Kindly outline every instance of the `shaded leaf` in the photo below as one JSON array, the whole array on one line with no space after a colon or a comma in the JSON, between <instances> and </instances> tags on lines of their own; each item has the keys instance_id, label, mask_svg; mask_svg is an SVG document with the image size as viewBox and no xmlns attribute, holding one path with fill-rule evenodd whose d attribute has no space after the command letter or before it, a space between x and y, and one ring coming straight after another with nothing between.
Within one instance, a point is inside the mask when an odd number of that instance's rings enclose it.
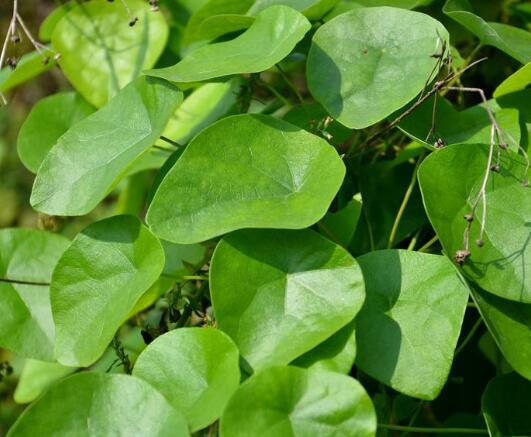
<instances>
[{"instance_id":1,"label":"shaded leaf","mask_svg":"<svg viewBox=\"0 0 531 437\"><path fill-rule=\"evenodd\" d=\"M342 162L333 148L324 140L290 124L269 116L257 115L240 115L225 118L203 130L189 145L159 186L148 211L147 221L154 232L163 239L180 243L196 243L241 228L305 228L316 222L324 215L341 184L345 170Z\"/></svg>"},{"instance_id":2,"label":"shaded leaf","mask_svg":"<svg viewBox=\"0 0 531 437\"><path fill-rule=\"evenodd\" d=\"M493 94L493 97L497 98L514 92L523 90L531 84L531 62L529 62L507 78L496 88Z\"/></svg>"},{"instance_id":3,"label":"shaded leaf","mask_svg":"<svg viewBox=\"0 0 531 437\"><path fill-rule=\"evenodd\" d=\"M353 199L347 203L347 205L337 212L328 212L319 223L318 226L322 234L336 242L340 243L344 247L348 247L354 235L362 209L362 204L359 200Z\"/></svg>"},{"instance_id":4,"label":"shaded leaf","mask_svg":"<svg viewBox=\"0 0 531 437\"><path fill-rule=\"evenodd\" d=\"M161 244L141 223L137 218L130 216L117 216L91 224L76 237L60 259L53 273L51 289L52 310L56 328L56 358L62 364L73 366L88 366L100 357L122 323L126 320L128 315L144 292L154 283L162 271L164 263L164 254Z\"/></svg>"}]
</instances>

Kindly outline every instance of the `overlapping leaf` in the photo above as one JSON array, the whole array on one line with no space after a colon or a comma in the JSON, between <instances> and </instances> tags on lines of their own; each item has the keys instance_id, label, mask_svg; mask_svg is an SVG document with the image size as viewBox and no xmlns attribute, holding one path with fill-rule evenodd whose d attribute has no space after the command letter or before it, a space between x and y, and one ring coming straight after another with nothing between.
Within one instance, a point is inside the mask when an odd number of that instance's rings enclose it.
<instances>
[{"instance_id":1,"label":"overlapping leaf","mask_svg":"<svg viewBox=\"0 0 531 437\"><path fill-rule=\"evenodd\" d=\"M249 15L254 15L271 6L280 4L283 5L288 6L299 11L310 20L318 20L340 2L337 0L256 0L248 12Z\"/></svg>"},{"instance_id":2,"label":"overlapping leaf","mask_svg":"<svg viewBox=\"0 0 531 437\"><path fill-rule=\"evenodd\" d=\"M344 166L336 152L325 140L292 125L272 117L259 115L239 115L225 118L202 131L189 145L159 186L148 211L147 220L152 230L163 239L180 243L196 243L241 228L285 228L296 229L308 227L319 220L323 216L340 186L345 172Z\"/></svg>"}]
</instances>

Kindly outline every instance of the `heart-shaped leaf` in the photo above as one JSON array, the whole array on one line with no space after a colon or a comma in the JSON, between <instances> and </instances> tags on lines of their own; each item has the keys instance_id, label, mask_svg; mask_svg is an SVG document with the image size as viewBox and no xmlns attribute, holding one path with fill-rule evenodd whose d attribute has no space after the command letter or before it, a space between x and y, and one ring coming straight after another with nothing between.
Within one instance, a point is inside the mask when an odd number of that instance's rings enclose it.
<instances>
[{"instance_id":1,"label":"heart-shaped leaf","mask_svg":"<svg viewBox=\"0 0 531 437\"><path fill-rule=\"evenodd\" d=\"M347 437L373 437L376 432L376 415L371 400L363 388L355 379L338 373L303 369L289 367L272 367L252 376L240 386L230 401L221 419L220 428L222 435L233 437L248 437L252 429L252 435L267 436L311 436L330 437L339 435Z\"/></svg>"},{"instance_id":2,"label":"heart-shaped leaf","mask_svg":"<svg viewBox=\"0 0 531 437\"><path fill-rule=\"evenodd\" d=\"M241 228L281 228L296 229L308 227L322 218L340 187L345 173L344 165L334 149L325 140L283 121L269 116L257 115L239 115L225 118L203 130L189 145L159 186L147 214L147 221L154 232L163 239L180 243L196 243Z\"/></svg>"},{"instance_id":3,"label":"heart-shaped leaf","mask_svg":"<svg viewBox=\"0 0 531 437\"><path fill-rule=\"evenodd\" d=\"M17 150L22 163L35 174L48 152L56 143L58 139L76 123L94 112L94 108L75 92L66 92L52 95L40 100L32 109L20 129L17 142Z\"/></svg>"},{"instance_id":4,"label":"heart-shaped leaf","mask_svg":"<svg viewBox=\"0 0 531 437\"><path fill-rule=\"evenodd\" d=\"M446 257L402 250L385 250L372 252L358 258L366 286L366 301L356 320L357 345L358 349L356 363L366 373L402 393L423 399L435 399L444 385L450 370L468 299L468 289Z\"/></svg>"},{"instance_id":5,"label":"heart-shaped leaf","mask_svg":"<svg viewBox=\"0 0 531 437\"><path fill-rule=\"evenodd\" d=\"M228 401L239 385L240 378L238 349L231 339L219 330L208 328L185 328L172 331L161 336L148 346L138 358L134 368L134 375L148 382L163 394L176 409L184 414L192 431L204 428L220 417Z\"/></svg>"},{"instance_id":6,"label":"heart-shaped leaf","mask_svg":"<svg viewBox=\"0 0 531 437\"><path fill-rule=\"evenodd\" d=\"M429 79L433 77L437 61L433 55L443 55L442 51L448 40L448 33L440 23L428 15L396 8L382 7L378 8L359 8L341 15L321 26L314 35L308 57L307 70L308 85L312 94L334 118L346 126L357 129L369 126L383 119L409 102L423 89Z\"/></svg>"},{"instance_id":7,"label":"heart-shaped leaf","mask_svg":"<svg viewBox=\"0 0 531 437\"><path fill-rule=\"evenodd\" d=\"M217 43L201 47L193 51L177 64L166 68L149 71L145 74L164 78L171 81L180 83L195 82L242 73L255 73L269 69L288 55L311 27L307 19L300 13L288 7L282 6L272 6L259 14L249 29L241 35L230 41Z\"/></svg>"},{"instance_id":8,"label":"heart-shaped leaf","mask_svg":"<svg viewBox=\"0 0 531 437\"><path fill-rule=\"evenodd\" d=\"M294 231L278 230L243 230L226 236L217 246L211 264L211 293L218 326L236 342L241 354L255 370L269 366L287 364L299 356L318 345L352 320L363 303L364 289L360 271L356 262L344 249L311 230Z\"/></svg>"},{"instance_id":9,"label":"heart-shaped leaf","mask_svg":"<svg viewBox=\"0 0 531 437\"><path fill-rule=\"evenodd\" d=\"M143 69L152 68L162 51L168 37L168 27L162 14L151 12L147 2L140 0L127 0L127 9L119 2L112 3L105 0L95 0L88 3L80 3L66 13L55 27L52 36L53 47L61 54L59 65L71 83L82 96L96 107L101 107L122 88L138 76ZM133 27L130 23L133 16L139 19Z\"/></svg>"},{"instance_id":10,"label":"heart-shaped leaf","mask_svg":"<svg viewBox=\"0 0 531 437\"><path fill-rule=\"evenodd\" d=\"M531 220L531 203L528 190L521 182L528 177L524 173L526 168L524 158L511 151L500 154L500 172L490 172L486 190L486 213L483 247L479 247L473 242L480 237L480 225L482 218L482 206L476 209L471 225L469 249L471 253L463 266L463 271L467 277L474 281L482 288L503 298L521 302L531 303L531 284L528 278L531 273L531 252L529 224ZM473 205L482 184L487 167L488 157L488 146L467 144L449 146L430 155L420 166L418 176L427 213L447 255L451 257L459 250L465 249L464 233L467 223L464 216L471 213Z\"/></svg>"},{"instance_id":11,"label":"heart-shaped leaf","mask_svg":"<svg viewBox=\"0 0 531 437\"><path fill-rule=\"evenodd\" d=\"M71 376L53 387L20 415L17 421L8 433L8 437L22 437L34 435L65 435L85 437L100 435L122 435L158 437L185 437L189 435L184 417L169 405L162 395L147 383L137 378L125 375L112 375L101 373L89 373L85 372Z\"/></svg>"},{"instance_id":12,"label":"heart-shaped leaf","mask_svg":"<svg viewBox=\"0 0 531 437\"><path fill-rule=\"evenodd\" d=\"M49 285L53 269L62 254L68 246L69 242L66 238L46 232L29 229L5 229L0 231L0 311L2 318L0 325L0 347L10 350L20 356L51 361L53 357L55 332L50 304L50 296Z\"/></svg>"},{"instance_id":13,"label":"heart-shaped leaf","mask_svg":"<svg viewBox=\"0 0 531 437\"><path fill-rule=\"evenodd\" d=\"M53 215L82 215L91 211L112 189L124 174L130 165L153 145L164 129L168 120L182 100L182 93L174 86L163 80L141 76L127 86L103 108L76 124L62 136L44 159L36 177L30 201L34 209Z\"/></svg>"},{"instance_id":14,"label":"heart-shaped leaf","mask_svg":"<svg viewBox=\"0 0 531 437\"><path fill-rule=\"evenodd\" d=\"M162 271L164 264L164 254L161 244L139 220L132 216L117 216L91 224L76 237L60 259L53 273L51 289L52 310L56 328L56 357L60 363L72 366L88 366L100 357L120 326L126 319L140 297L155 281Z\"/></svg>"}]
</instances>

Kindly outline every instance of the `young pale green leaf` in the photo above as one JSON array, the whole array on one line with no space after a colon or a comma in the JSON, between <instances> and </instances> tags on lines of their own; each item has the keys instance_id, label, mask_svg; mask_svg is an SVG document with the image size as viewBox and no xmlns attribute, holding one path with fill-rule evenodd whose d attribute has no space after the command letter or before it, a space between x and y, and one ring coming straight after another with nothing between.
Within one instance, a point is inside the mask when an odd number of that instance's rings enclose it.
<instances>
[{"instance_id":1,"label":"young pale green leaf","mask_svg":"<svg viewBox=\"0 0 531 437\"><path fill-rule=\"evenodd\" d=\"M272 365L285 365L320 344L352 320L361 307L364 297L364 288L361 272L356 262L344 249L311 230L292 231L282 230L242 230L226 236L218 245L212 260L210 273L212 301L218 326L236 342L243 357L256 370Z\"/></svg>"},{"instance_id":2,"label":"young pale green leaf","mask_svg":"<svg viewBox=\"0 0 531 437\"><path fill-rule=\"evenodd\" d=\"M164 254L161 244L139 220L132 216L116 216L91 224L77 236L58 262L52 276L51 295L52 310L56 328L56 358L62 364L73 366L88 366L100 357L120 326L124 322L137 301L159 276L164 266Z\"/></svg>"},{"instance_id":3,"label":"young pale green leaf","mask_svg":"<svg viewBox=\"0 0 531 437\"><path fill-rule=\"evenodd\" d=\"M378 380L407 395L429 400L436 398L446 382L450 370L468 299L468 290L446 257L402 250L385 250L372 252L358 258L366 286L366 301L356 320L357 350L356 362L361 370Z\"/></svg>"},{"instance_id":4,"label":"young pale green leaf","mask_svg":"<svg viewBox=\"0 0 531 437\"><path fill-rule=\"evenodd\" d=\"M239 85L239 81L235 79L224 83L208 83L201 86L192 92L182 103L177 110L171 117L162 135L180 144L185 144L203 129L228 113L231 108L236 102L236 96Z\"/></svg>"},{"instance_id":5,"label":"young pale green leaf","mask_svg":"<svg viewBox=\"0 0 531 437\"><path fill-rule=\"evenodd\" d=\"M487 112L482 105L477 105L458 112L448 100L438 97L437 101L435 121L433 132L431 132L433 120L433 98L428 99L400 123L399 128L411 138L416 141L426 144L432 147L437 140L441 139L445 145L468 143L490 144L490 132L492 124ZM521 133L519 121L519 111L511 108L497 110L495 116L498 123L503 130L507 141L510 147L516 148L520 141Z\"/></svg>"},{"instance_id":6,"label":"young pale green leaf","mask_svg":"<svg viewBox=\"0 0 531 437\"><path fill-rule=\"evenodd\" d=\"M24 404L32 402L51 386L62 379L76 371L78 369L71 367L67 367L54 362L47 362L28 359L24 364L23 370L20 375L14 395L14 400L18 403Z\"/></svg>"},{"instance_id":7,"label":"young pale green leaf","mask_svg":"<svg viewBox=\"0 0 531 437\"><path fill-rule=\"evenodd\" d=\"M522 436L531 435L531 382L514 373L511 373L499 376L490 381L486 388L481 401L483 414L491 437Z\"/></svg>"},{"instance_id":8,"label":"young pale green leaf","mask_svg":"<svg viewBox=\"0 0 531 437\"><path fill-rule=\"evenodd\" d=\"M147 383L137 378L126 375L112 375L101 373L85 373L75 374L54 386L22 413L8 433L9 437L28 437L38 435L77 436L81 437L121 435L155 437L187 437L189 433L183 416L169 405L162 395Z\"/></svg>"},{"instance_id":9,"label":"young pale green leaf","mask_svg":"<svg viewBox=\"0 0 531 437\"><path fill-rule=\"evenodd\" d=\"M355 361L356 353L356 344L355 321L353 320L315 348L307 352L292 362L293 365L306 368L326 370L349 374Z\"/></svg>"},{"instance_id":10,"label":"young pale green leaf","mask_svg":"<svg viewBox=\"0 0 531 437\"><path fill-rule=\"evenodd\" d=\"M66 92L52 95L40 100L32 109L20 129L17 142L17 148L20 159L27 169L35 174L50 149L56 144L58 139L76 123L94 112L94 108L75 92Z\"/></svg>"},{"instance_id":11,"label":"young pale green leaf","mask_svg":"<svg viewBox=\"0 0 531 437\"><path fill-rule=\"evenodd\" d=\"M151 12L147 2L140 0L127 0L129 11L119 2L112 3L105 0L95 0L88 3L80 3L66 14L55 27L52 36L53 47L62 54L59 63L63 72L79 93L88 101L97 107L101 107L123 87L138 76L142 70L153 67L164 47L168 36L168 27L162 14ZM133 26L129 25L131 17L138 17L138 22Z\"/></svg>"},{"instance_id":12,"label":"young pale green leaf","mask_svg":"<svg viewBox=\"0 0 531 437\"><path fill-rule=\"evenodd\" d=\"M322 218L340 187L345 173L344 165L334 149L325 140L283 121L269 116L244 114L225 118L209 126L193 139L177 162L167 174L158 189L148 211L147 220L154 233L166 240L181 243L196 243L241 228L279 228L298 229L308 227Z\"/></svg>"},{"instance_id":13,"label":"young pale green leaf","mask_svg":"<svg viewBox=\"0 0 531 437\"><path fill-rule=\"evenodd\" d=\"M531 34L526 30L500 23L491 22L487 22L477 15L473 13L472 6L468 0L447 0L443 8L444 13L463 26L478 37L483 44L495 47L521 62L526 63L531 61Z\"/></svg>"},{"instance_id":14,"label":"young pale green leaf","mask_svg":"<svg viewBox=\"0 0 531 437\"><path fill-rule=\"evenodd\" d=\"M314 35L308 57L307 70L308 86L313 96L322 104L332 117L350 128L365 128L383 119L409 102L424 88L428 79L432 78L437 61L432 55L441 53L448 40L448 33L440 23L428 15L396 8L383 7L379 8L359 8L341 15L321 26Z\"/></svg>"},{"instance_id":15,"label":"young pale green leaf","mask_svg":"<svg viewBox=\"0 0 531 437\"><path fill-rule=\"evenodd\" d=\"M220 428L222 437L245 437L252 435L267 437L284 436L304 437L309 436L330 437L339 435L347 437L373 437L376 432L376 415L371 400L361 385L354 378L332 372L309 370L289 366L269 368L252 376L240 386L230 401L221 419Z\"/></svg>"},{"instance_id":16,"label":"young pale green leaf","mask_svg":"<svg viewBox=\"0 0 531 437\"><path fill-rule=\"evenodd\" d=\"M220 331L212 328L183 328L164 334L151 343L138 358L134 368L134 375L146 381L162 393L175 408L183 413L192 431L196 431L207 426L220 417L234 391L238 388L240 380L239 359L238 349L231 339Z\"/></svg>"},{"instance_id":17,"label":"young pale green leaf","mask_svg":"<svg viewBox=\"0 0 531 437\"><path fill-rule=\"evenodd\" d=\"M242 73L256 73L269 69L287 56L304 36L311 26L307 19L297 11L285 6L272 6L259 14L249 29L241 35L230 41L217 43L201 47L193 51L176 65L161 69L151 70L145 73L179 83L196 82Z\"/></svg>"},{"instance_id":18,"label":"young pale green leaf","mask_svg":"<svg viewBox=\"0 0 531 437\"><path fill-rule=\"evenodd\" d=\"M340 0L256 0L248 12L249 15L255 15L267 8L273 5L285 5L299 11L310 20L314 21L319 19L338 4Z\"/></svg>"},{"instance_id":19,"label":"young pale green leaf","mask_svg":"<svg viewBox=\"0 0 531 437\"><path fill-rule=\"evenodd\" d=\"M486 190L486 202L485 232L483 238L484 247L478 247L475 243L479 236L482 213L482 206L476 209L470 232L470 250L471 254L462 267L466 276L477 283L480 287L503 298L531 304L531 284L529 280L531 269L531 251L529 225L531 221L531 199L529 195L529 188L523 186L522 180L526 179L524 158L512 151L501 153L500 162L501 172L490 172ZM433 226L447 255L451 257L464 248L464 233L467 223L464 216L472 211L472 206L483 181L487 168L488 146L468 144L449 146L430 155L420 166L418 175L426 210Z\"/></svg>"},{"instance_id":20,"label":"young pale green leaf","mask_svg":"<svg viewBox=\"0 0 531 437\"><path fill-rule=\"evenodd\" d=\"M67 2L59 5L54 10L50 12L42 22L39 28L39 40L47 42L51 40L53 32L56 26L66 13L76 5L76 2L72 1Z\"/></svg>"},{"instance_id":21,"label":"young pale green leaf","mask_svg":"<svg viewBox=\"0 0 531 437\"><path fill-rule=\"evenodd\" d=\"M4 93L18 86L51 69L56 63L53 58L56 53L47 48L46 48L40 53L36 51L23 55L18 62L16 69L12 70L10 67L5 67L0 70L0 92ZM46 56L49 61L44 61Z\"/></svg>"},{"instance_id":22,"label":"young pale green leaf","mask_svg":"<svg viewBox=\"0 0 531 437\"><path fill-rule=\"evenodd\" d=\"M508 363L519 373L526 378L531 380L531 304L526 304L503 299L472 285L471 292L481 314L494 340L503 354Z\"/></svg>"},{"instance_id":23,"label":"young pale green leaf","mask_svg":"<svg viewBox=\"0 0 531 437\"><path fill-rule=\"evenodd\" d=\"M20 356L42 360L52 360L54 348L54 327L50 305L50 297L49 284L54 267L62 254L68 246L69 242L66 238L57 235L42 231L21 228L0 230L0 311L2 318L0 325L0 347L10 350ZM5 280L19 281L19 283L5 282Z\"/></svg>"},{"instance_id":24,"label":"young pale green leaf","mask_svg":"<svg viewBox=\"0 0 531 437\"><path fill-rule=\"evenodd\" d=\"M497 98L507 94L523 90L531 84L531 61L503 81L495 90L493 94L493 97Z\"/></svg>"},{"instance_id":25,"label":"young pale green leaf","mask_svg":"<svg viewBox=\"0 0 531 437\"><path fill-rule=\"evenodd\" d=\"M182 92L164 80L141 76L122 89L106 106L76 124L61 137L45 158L40 167L35 180L30 201L33 207L39 211L54 215L82 215L91 211L112 189L124 174L130 165L150 147L159 137L176 108L182 100Z\"/></svg>"}]
</instances>

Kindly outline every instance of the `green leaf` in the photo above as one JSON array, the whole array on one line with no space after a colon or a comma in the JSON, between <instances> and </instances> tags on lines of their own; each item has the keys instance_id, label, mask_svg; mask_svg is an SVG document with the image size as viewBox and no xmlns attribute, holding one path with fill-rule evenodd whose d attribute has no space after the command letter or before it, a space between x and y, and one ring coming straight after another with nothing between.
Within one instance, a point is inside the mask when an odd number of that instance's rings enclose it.
<instances>
[{"instance_id":1,"label":"green leaf","mask_svg":"<svg viewBox=\"0 0 531 437\"><path fill-rule=\"evenodd\" d=\"M427 15L396 8L382 7L378 8L359 8L341 15L321 26L314 35L307 63L307 77L309 89L318 102L322 104L332 117L350 128L364 128L376 123L408 103L423 89L428 79L432 77L437 61L432 55L440 53L444 44L448 39L448 32L439 22Z\"/></svg>"},{"instance_id":2,"label":"green leaf","mask_svg":"<svg viewBox=\"0 0 531 437\"><path fill-rule=\"evenodd\" d=\"M147 2L140 0L126 0L132 16L140 20L132 27L128 24L131 19L125 7L119 2L110 3L104 0L96 0L89 3L80 3L69 11L56 25L52 35L52 42L55 49L61 53L60 66L67 78L81 95L96 107L102 106L123 87L138 76L142 70L152 68L166 44L168 34L168 27L162 14L151 12Z\"/></svg>"},{"instance_id":3,"label":"green leaf","mask_svg":"<svg viewBox=\"0 0 531 437\"><path fill-rule=\"evenodd\" d=\"M14 400L18 403L24 404L32 402L51 386L65 377L78 370L72 367L66 367L60 364L53 362L47 362L28 359L25 363L14 394Z\"/></svg>"},{"instance_id":4,"label":"green leaf","mask_svg":"<svg viewBox=\"0 0 531 437\"><path fill-rule=\"evenodd\" d=\"M355 0L355 3L360 4L367 7L380 6L388 6L400 8L411 9L421 6L425 6L431 3L434 0Z\"/></svg>"},{"instance_id":5,"label":"green leaf","mask_svg":"<svg viewBox=\"0 0 531 437\"><path fill-rule=\"evenodd\" d=\"M11 283L0 281L0 312L2 316L2 321L0 325L0 347L7 349L21 356L25 357L51 361L53 357L54 343L54 327L50 302L49 284L54 267L69 243L67 239L61 236L42 231L22 229L0 229L0 278L5 279L33 283L33 284Z\"/></svg>"},{"instance_id":6,"label":"green leaf","mask_svg":"<svg viewBox=\"0 0 531 437\"><path fill-rule=\"evenodd\" d=\"M24 411L8 433L8 437L21 437L39 435L67 435L79 437L121 435L160 437L184 437L189 435L185 421L182 415L170 406L163 396L147 383L137 378L126 375L114 375L84 372L71 376L53 387L36 402Z\"/></svg>"},{"instance_id":7,"label":"green leaf","mask_svg":"<svg viewBox=\"0 0 531 437\"><path fill-rule=\"evenodd\" d=\"M489 144L490 140L491 121L485 108L480 104L458 112L449 101L440 97L437 100L434 130L428 138L433 122L433 98L428 99L400 123L399 128L411 138L416 141L426 144L433 148L434 143L441 138L445 145L468 143ZM505 133L509 145L513 147L520 142L520 135L519 112L515 109L508 109L495 110L496 120Z\"/></svg>"},{"instance_id":8,"label":"green leaf","mask_svg":"<svg viewBox=\"0 0 531 437\"><path fill-rule=\"evenodd\" d=\"M242 230L227 236L218 244L211 263L210 280L212 300L218 326L236 342L243 357L256 370L272 365L286 364L318 345L351 321L360 309L364 298L364 288L360 270L355 260L344 249L311 230L292 231L282 230Z\"/></svg>"},{"instance_id":9,"label":"green leaf","mask_svg":"<svg viewBox=\"0 0 531 437\"><path fill-rule=\"evenodd\" d=\"M161 241L165 254L165 264L163 272L165 275L177 278L194 273L194 271L190 271L191 266L195 267L198 269L204 264L207 248L200 244L195 244L185 245L172 243L163 240Z\"/></svg>"},{"instance_id":10,"label":"green leaf","mask_svg":"<svg viewBox=\"0 0 531 437\"><path fill-rule=\"evenodd\" d=\"M524 379L514 373L499 376L490 381L486 388L481 401L483 414L489 431L489 435L493 437L518 436L525 436L531 434L531 418L530 414L531 408L531 382Z\"/></svg>"},{"instance_id":11,"label":"green leaf","mask_svg":"<svg viewBox=\"0 0 531 437\"><path fill-rule=\"evenodd\" d=\"M529 62L507 78L496 88L493 94L494 97L497 98L507 94L523 90L531 84L531 62Z\"/></svg>"},{"instance_id":12,"label":"green leaf","mask_svg":"<svg viewBox=\"0 0 531 437\"><path fill-rule=\"evenodd\" d=\"M177 83L197 82L242 73L256 73L269 69L288 55L311 27L307 19L295 10L284 6L273 6L260 13L249 29L241 35L230 41L217 43L198 48L192 52L176 65L162 69L150 70L146 74L164 78Z\"/></svg>"},{"instance_id":13,"label":"green leaf","mask_svg":"<svg viewBox=\"0 0 531 437\"><path fill-rule=\"evenodd\" d=\"M355 379L337 373L321 371L311 371L294 367L272 367L252 376L240 386L230 401L221 419L220 428L222 436L239 437L253 435L265 437L284 436L312 436L329 437L341 435L347 437L365 437L374 436L376 432L376 416L371 400L361 385Z\"/></svg>"},{"instance_id":14,"label":"green leaf","mask_svg":"<svg viewBox=\"0 0 531 437\"><path fill-rule=\"evenodd\" d=\"M36 51L23 55L18 62L15 70L11 70L8 66L0 70L0 92L4 93L18 86L51 69L57 63L52 57L56 54L47 48L43 50L42 54ZM44 62L45 57L49 58L48 62Z\"/></svg>"},{"instance_id":15,"label":"green leaf","mask_svg":"<svg viewBox=\"0 0 531 437\"><path fill-rule=\"evenodd\" d=\"M450 370L468 299L468 290L448 260L441 256L401 250L385 250L368 253L358 259L366 285L366 301L356 320L357 352L356 363L364 372L400 392L415 397L428 400L435 399L446 382Z\"/></svg>"},{"instance_id":16,"label":"green leaf","mask_svg":"<svg viewBox=\"0 0 531 437\"><path fill-rule=\"evenodd\" d=\"M162 135L180 144L185 144L203 129L211 124L226 114L236 102L236 95L239 84L239 80L233 80L223 83L208 83L201 86L192 92L183 102L171 117Z\"/></svg>"},{"instance_id":17,"label":"green leaf","mask_svg":"<svg viewBox=\"0 0 531 437\"><path fill-rule=\"evenodd\" d=\"M76 123L94 112L94 108L75 92L66 92L52 95L40 100L32 109L20 129L17 142L17 148L19 156L22 162L31 172L36 173L46 155L59 138Z\"/></svg>"},{"instance_id":18,"label":"green leaf","mask_svg":"<svg viewBox=\"0 0 531 437\"><path fill-rule=\"evenodd\" d=\"M356 353L356 343L355 320L352 321L316 347L294 360L292 364L301 367L339 372L340 373L349 374L355 361Z\"/></svg>"},{"instance_id":19,"label":"green leaf","mask_svg":"<svg viewBox=\"0 0 531 437\"><path fill-rule=\"evenodd\" d=\"M53 32L56 26L59 22L67 13L70 10L77 4L73 1L68 1L67 3L61 4L52 11L46 17L42 22L39 28L39 39L42 41L50 41L52 37Z\"/></svg>"},{"instance_id":20,"label":"green leaf","mask_svg":"<svg viewBox=\"0 0 531 437\"><path fill-rule=\"evenodd\" d=\"M182 100L182 93L172 85L163 80L141 76L127 86L103 108L76 124L61 137L47 155L37 173L30 201L33 207L39 211L52 215L82 215L91 211L112 189L124 174L130 165L158 139L168 120Z\"/></svg>"},{"instance_id":21,"label":"green leaf","mask_svg":"<svg viewBox=\"0 0 531 437\"><path fill-rule=\"evenodd\" d=\"M229 337L220 331L212 328L184 328L172 331L161 336L148 346L138 358L134 368L134 375L146 381L162 393L175 408L183 413L192 431L196 431L207 426L220 417L230 398L239 385L240 378L238 349Z\"/></svg>"},{"instance_id":22,"label":"green leaf","mask_svg":"<svg viewBox=\"0 0 531 437\"><path fill-rule=\"evenodd\" d=\"M117 331L144 292L154 283L162 271L164 264L164 254L161 244L141 223L135 216L116 216L92 224L76 237L60 259L53 273L51 289L52 310L56 328L56 358L62 364L73 366L88 366L101 356Z\"/></svg>"},{"instance_id":23,"label":"green leaf","mask_svg":"<svg viewBox=\"0 0 531 437\"><path fill-rule=\"evenodd\" d=\"M241 228L279 228L298 229L308 227L322 218L341 185L345 172L344 165L334 149L325 140L285 122L269 116L257 115L239 115L225 118L203 130L189 145L159 186L147 214L147 221L155 233L163 239L180 243L196 243Z\"/></svg>"},{"instance_id":24,"label":"green leaf","mask_svg":"<svg viewBox=\"0 0 531 437\"><path fill-rule=\"evenodd\" d=\"M525 304L503 299L476 287L471 287L471 292L479 310L494 340L503 354L508 363L519 373L526 378L531 380L531 304Z\"/></svg>"},{"instance_id":25,"label":"green leaf","mask_svg":"<svg viewBox=\"0 0 531 437\"><path fill-rule=\"evenodd\" d=\"M310 20L314 21L319 19L338 4L340 0L257 0L247 13L250 15L255 15L273 5L283 5L288 6L300 12Z\"/></svg>"},{"instance_id":26,"label":"green leaf","mask_svg":"<svg viewBox=\"0 0 531 437\"><path fill-rule=\"evenodd\" d=\"M482 214L482 202L476 210L470 231L470 256L461 269L468 278L474 281L482 288L503 298L521 302L531 303L531 284L528 278L531 273L531 253L529 225L531 221L531 204L528 189L522 185L522 180L526 178L524 158L511 151L502 153L500 159L501 172L490 172L486 190L487 211L483 247L479 247L474 243L479 237L479 231ZM418 176L427 213L447 255L452 258L458 250L464 249L464 233L467 223L463 216L471 212L473 203L482 184L487 167L488 146L467 144L449 146L430 155L420 166Z\"/></svg>"},{"instance_id":27,"label":"green leaf","mask_svg":"<svg viewBox=\"0 0 531 437\"><path fill-rule=\"evenodd\" d=\"M352 199L347 205L337 212L328 212L323 219L319 222L318 226L322 234L334 241L339 243L344 247L348 247L354 235L362 209L362 203L358 200Z\"/></svg>"},{"instance_id":28,"label":"green leaf","mask_svg":"<svg viewBox=\"0 0 531 437\"><path fill-rule=\"evenodd\" d=\"M472 7L468 0L447 0L443 8L444 13L463 26L479 38L482 44L495 47L524 64L531 61L531 35L528 31L504 24L492 22L487 22L477 15L473 13Z\"/></svg>"}]
</instances>

